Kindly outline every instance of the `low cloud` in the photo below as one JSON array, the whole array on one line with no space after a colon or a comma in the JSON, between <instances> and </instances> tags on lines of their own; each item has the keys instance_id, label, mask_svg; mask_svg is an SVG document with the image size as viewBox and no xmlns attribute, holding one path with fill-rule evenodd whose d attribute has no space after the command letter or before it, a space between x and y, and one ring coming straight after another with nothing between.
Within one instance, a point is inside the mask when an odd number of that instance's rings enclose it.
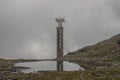
<instances>
[{"instance_id":1,"label":"low cloud","mask_svg":"<svg viewBox=\"0 0 120 80\"><path fill-rule=\"evenodd\" d=\"M0 57L3 58L36 58L40 59L49 58L55 58L56 56L56 28L57 24L54 19L57 17L61 17L61 16L65 18L66 22L67 23L63 24L64 28L64 51L66 55L67 53L68 52L73 51L88 45L91 45L108 38L119 33L120 31L120 17L119 13L120 11L119 7L120 1L106 0L54 0L23 0L10 0L12 1L6 0L1 0L0 3Z\"/></svg>"}]
</instances>

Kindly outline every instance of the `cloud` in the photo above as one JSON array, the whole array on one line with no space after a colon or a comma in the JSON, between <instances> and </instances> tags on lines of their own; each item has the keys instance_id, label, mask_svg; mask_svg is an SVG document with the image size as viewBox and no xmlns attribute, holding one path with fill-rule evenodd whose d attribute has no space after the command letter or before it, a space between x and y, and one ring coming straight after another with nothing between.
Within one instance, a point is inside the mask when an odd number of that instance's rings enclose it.
<instances>
[{"instance_id":1,"label":"cloud","mask_svg":"<svg viewBox=\"0 0 120 80\"><path fill-rule=\"evenodd\" d=\"M40 58L38 59L45 58L55 58L56 54L56 28L57 24L54 19L57 17L61 17L61 16L65 18L66 22L67 23L63 24L64 28L64 42L65 54L67 54L67 52L76 50L82 47L93 44L110 37L120 32L119 12L119 6L120 2L115 1L111 0L10 0L12 1L6 0L1 0L0 3L0 56L3 58Z\"/></svg>"},{"instance_id":2,"label":"cloud","mask_svg":"<svg viewBox=\"0 0 120 80\"><path fill-rule=\"evenodd\" d=\"M111 8L116 15L116 16L120 18L120 7L119 9L120 5L120 1L118 0L112 1L114 0L109 0L109 4Z\"/></svg>"}]
</instances>

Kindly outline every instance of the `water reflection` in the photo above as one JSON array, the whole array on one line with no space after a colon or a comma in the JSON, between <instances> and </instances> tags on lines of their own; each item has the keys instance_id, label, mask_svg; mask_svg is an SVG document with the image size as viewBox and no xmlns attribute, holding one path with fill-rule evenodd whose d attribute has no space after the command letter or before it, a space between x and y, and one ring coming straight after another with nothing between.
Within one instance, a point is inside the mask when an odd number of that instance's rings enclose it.
<instances>
[{"instance_id":1,"label":"water reflection","mask_svg":"<svg viewBox=\"0 0 120 80\"><path fill-rule=\"evenodd\" d=\"M39 61L35 62L28 62L20 63L16 63L15 66L28 67L30 67L30 69L23 70L20 72L28 73L32 72L45 71L57 70L60 71L74 71L85 70L83 68L78 65L74 63L72 63L65 61Z\"/></svg>"},{"instance_id":2,"label":"water reflection","mask_svg":"<svg viewBox=\"0 0 120 80\"><path fill-rule=\"evenodd\" d=\"M63 61L57 60L57 70L59 71L63 71Z\"/></svg>"}]
</instances>

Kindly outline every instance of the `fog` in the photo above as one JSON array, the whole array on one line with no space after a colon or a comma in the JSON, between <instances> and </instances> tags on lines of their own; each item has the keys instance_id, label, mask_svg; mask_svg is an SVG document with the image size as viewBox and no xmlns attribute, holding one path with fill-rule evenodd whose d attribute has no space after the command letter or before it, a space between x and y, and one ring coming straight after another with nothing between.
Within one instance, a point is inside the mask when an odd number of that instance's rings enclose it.
<instances>
[{"instance_id":1,"label":"fog","mask_svg":"<svg viewBox=\"0 0 120 80\"><path fill-rule=\"evenodd\" d=\"M56 56L56 30L57 24L55 20L56 17L64 17L66 23L63 24L64 30L64 54L74 51L88 45L91 45L103 40L111 37L117 34L119 34L120 30L120 1L118 0L0 0L0 58L7 58L12 59L27 58L38 59L55 58Z\"/></svg>"}]
</instances>

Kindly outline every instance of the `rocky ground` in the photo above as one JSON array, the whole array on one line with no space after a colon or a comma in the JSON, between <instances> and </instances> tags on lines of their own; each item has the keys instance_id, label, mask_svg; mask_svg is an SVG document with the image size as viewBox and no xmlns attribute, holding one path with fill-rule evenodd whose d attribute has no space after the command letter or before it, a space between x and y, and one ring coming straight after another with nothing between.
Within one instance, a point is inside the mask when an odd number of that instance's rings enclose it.
<instances>
[{"instance_id":1,"label":"rocky ground","mask_svg":"<svg viewBox=\"0 0 120 80\"><path fill-rule=\"evenodd\" d=\"M95 69L107 67L113 67L120 66L120 34L117 35L111 38L100 42L94 45L88 46L73 52L67 53L69 54L65 56L61 59L68 60L69 60L76 63L81 65L82 66L86 69Z\"/></svg>"},{"instance_id":2,"label":"rocky ground","mask_svg":"<svg viewBox=\"0 0 120 80\"><path fill-rule=\"evenodd\" d=\"M120 68L119 66L113 67L102 68L96 69L90 69L92 70L88 69L87 71L87 69L84 71L40 71L37 73L23 73L16 70L20 69L19 67L17 68L12 65L18 61L16 60L7 60L1 59L0 62L0 80L120 80ZM23 69L22 66L21 69Z\"/></svg>"}]
</instances>

